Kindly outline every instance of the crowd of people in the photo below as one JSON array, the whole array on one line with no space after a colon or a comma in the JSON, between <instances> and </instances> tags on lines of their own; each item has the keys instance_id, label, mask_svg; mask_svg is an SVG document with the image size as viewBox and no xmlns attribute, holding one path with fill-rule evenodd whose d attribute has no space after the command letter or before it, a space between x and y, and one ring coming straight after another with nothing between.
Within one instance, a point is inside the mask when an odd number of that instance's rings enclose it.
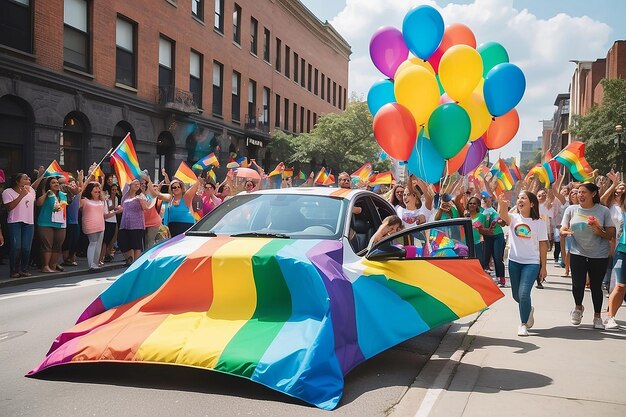
<instances>
[{"instance_id":1,"label":"crowd of people","mask_svg":"<svg viewBox=\"0 0 626 417\"><path fill-rule=\"evenodd\" d=\"M508 246L508 272L513 297L519 304L520 316L519 335L526 336L534 321L534 308L531 301L531 288L543 289L548 253L552 254L555 264L563 268L563 277L571 277L574 306L570 314L571 324L581 324L584 311L582 304L586 288L590 289L594 309L593 324L596 329L616 329L615 314L623 302L626 291L623 263L626 256L626 237L624 219L626 211L626 186L618 173L612 171L605 176L598 176L594 182L562 184L566 175L560 175L548 190L537 181L518 181L514 191L495 194L487 180L480 191L463 177L439 190L412 175L405 184L375 188L395 207L397 215L388 217L371 239L369 246L397 231L430 221L463 217L471 219L476 254L484 270L490 272L501 287L506 287L505 253ZM154 185L147 173L120 189L114 174L95 179L92 165L87 176L80 170L76 178L45 177L43 166L36 170L33 181L28 174L18 173L3 184L4 175L0 175L0 185L6 185L1 197L6 218L0 230L0 246L8 255L11 278L30 276L29 269L35 264L43 273L54 273L76 265L76 255L86 256L90 271L96 272L120 250L127 266L162 239L181 234L203 216L238 192L251 192L262 188L262 181L227 175L223 182L217 184L207 175L189 184L162 171L163 182ZM338 175L338 186L344 188L372 188L362 181L355 183L347 172ZM600 315L605 291L609 290L612 275L616 283L609 297L608 317L604 322ZM292 187L291 178L283 178L278 187ZM314 185L312 173L303 185ZM259 167L259 178L267 177ZM276 169L284 169L282 162Z\"/></svg>"}]
</instances>

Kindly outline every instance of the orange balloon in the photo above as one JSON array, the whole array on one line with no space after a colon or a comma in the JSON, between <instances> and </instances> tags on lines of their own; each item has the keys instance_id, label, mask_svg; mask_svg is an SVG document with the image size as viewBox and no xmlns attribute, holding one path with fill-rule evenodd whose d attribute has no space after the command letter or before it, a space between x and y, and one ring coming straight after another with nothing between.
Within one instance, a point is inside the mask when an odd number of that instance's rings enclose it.
<instances>
[{"instance_id":1,"label":"orange balloon","mask_svg":"<svg viewBox=\"0 0 626 417\"><path fill-rule=\"evenodd\" d=\"M447 169L448 175L457 171L458 171L461 166L464 162L470 146L469 142L453 157L447 161L448 168Z\"/></svg>"},{"instance_id":2,"label":"orange balloon","mask_svg":"<svg viewBox=\"0 0 626 417\"><path fill-rule=\"evenodd\" d=\"M428 59L428 61L434 70L438 73L439 64L442 56L452 46L461 44L470 46L475 49L476 47L476 39L471 29L466 25L459 23L455 23L446 27L442 39L438 48Z\"/></svg>"},{"instance_id":3,"label":"orange balloon","mask_svg":"<svg viewBox=\"0 0 626 417\"><path fill-rule=\"evenodd\" d=\"M493 119L487 131L483 136L485 144L488 149L498 149L505 145L512 140L518 131L520 122L518 113L514 108L507 113Z\"/></svg>"}]
</instances>

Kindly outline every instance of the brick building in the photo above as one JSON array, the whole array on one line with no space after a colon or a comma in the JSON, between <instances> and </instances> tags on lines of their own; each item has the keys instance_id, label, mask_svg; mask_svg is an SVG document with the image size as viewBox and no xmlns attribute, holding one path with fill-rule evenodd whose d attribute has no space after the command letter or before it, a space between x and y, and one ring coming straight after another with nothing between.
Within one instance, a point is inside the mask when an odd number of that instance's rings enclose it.
<instances>
[{"instance_id":1,"label":"brick building","mask_svg":"<svg viewBox=\"0 0 626 417\"><path fill-rule=\"evenodd\" d=\"M270 164L271 156L266 146L274 129L297 133L310 131L321 114L343 111L347 103L350 45L326 22L321 22L297 0L107 0L0 0L0 166L8 173L22 171L57 159L66 170L73 171L99 160L130 131L142 167L156 173L164 166L171 173L182 159L192 163L213 150L224 163L230 151Z\"/></svg>"}]
</instances>

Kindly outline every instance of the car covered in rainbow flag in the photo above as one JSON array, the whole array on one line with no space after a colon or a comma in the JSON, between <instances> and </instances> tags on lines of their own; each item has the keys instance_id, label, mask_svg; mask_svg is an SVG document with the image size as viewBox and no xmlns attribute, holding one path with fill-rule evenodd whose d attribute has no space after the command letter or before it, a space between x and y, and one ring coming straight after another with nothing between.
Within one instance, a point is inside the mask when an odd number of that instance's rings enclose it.
<instances>
[{"instance_id":1,"label":"car covered in rainbow flag","mask_svg":"<svg viewBox=\"0 0 626 417\"><path fill-rule=\"evenodd\" d=\"M345 375L362 362L395 345L438 326L484 309L503 295L474 258L471 224L466 218L428 223L398 232L367 249L370 239L384 218L396 211L377 194L362 190L301 187L239 194L221 204L184 234L163 242L141 256L81 314L75 326L58 336L43 361L29 375L67 363L126 362L135 367L143 363L176 365L206 369L243 377L324 409L334 409L342 397Z\"/></svg>"}]
</instances>

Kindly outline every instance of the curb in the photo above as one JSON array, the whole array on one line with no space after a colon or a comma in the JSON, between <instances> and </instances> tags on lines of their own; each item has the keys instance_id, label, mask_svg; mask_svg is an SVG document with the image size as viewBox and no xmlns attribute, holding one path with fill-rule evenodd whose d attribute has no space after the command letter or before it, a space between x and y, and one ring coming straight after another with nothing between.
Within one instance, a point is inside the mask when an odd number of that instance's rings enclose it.
<instances>
[{"instance_id":1,"label":"curb","mask_svg":"<svg viewBox=\"0 0 626 417\"><path fill-rule=\"evenodd\" d=\"M63 272L59 272L48 274L36 273L29 277L12 278L0 280L0 288L4 288L9 287L31 283L54 280L76 276L89 274L89 269L77 269L67 270ZM115 262L102 266L98 273L109 271L125 267L126 266L124 262Z\"/></svg>"}]
</instances>

